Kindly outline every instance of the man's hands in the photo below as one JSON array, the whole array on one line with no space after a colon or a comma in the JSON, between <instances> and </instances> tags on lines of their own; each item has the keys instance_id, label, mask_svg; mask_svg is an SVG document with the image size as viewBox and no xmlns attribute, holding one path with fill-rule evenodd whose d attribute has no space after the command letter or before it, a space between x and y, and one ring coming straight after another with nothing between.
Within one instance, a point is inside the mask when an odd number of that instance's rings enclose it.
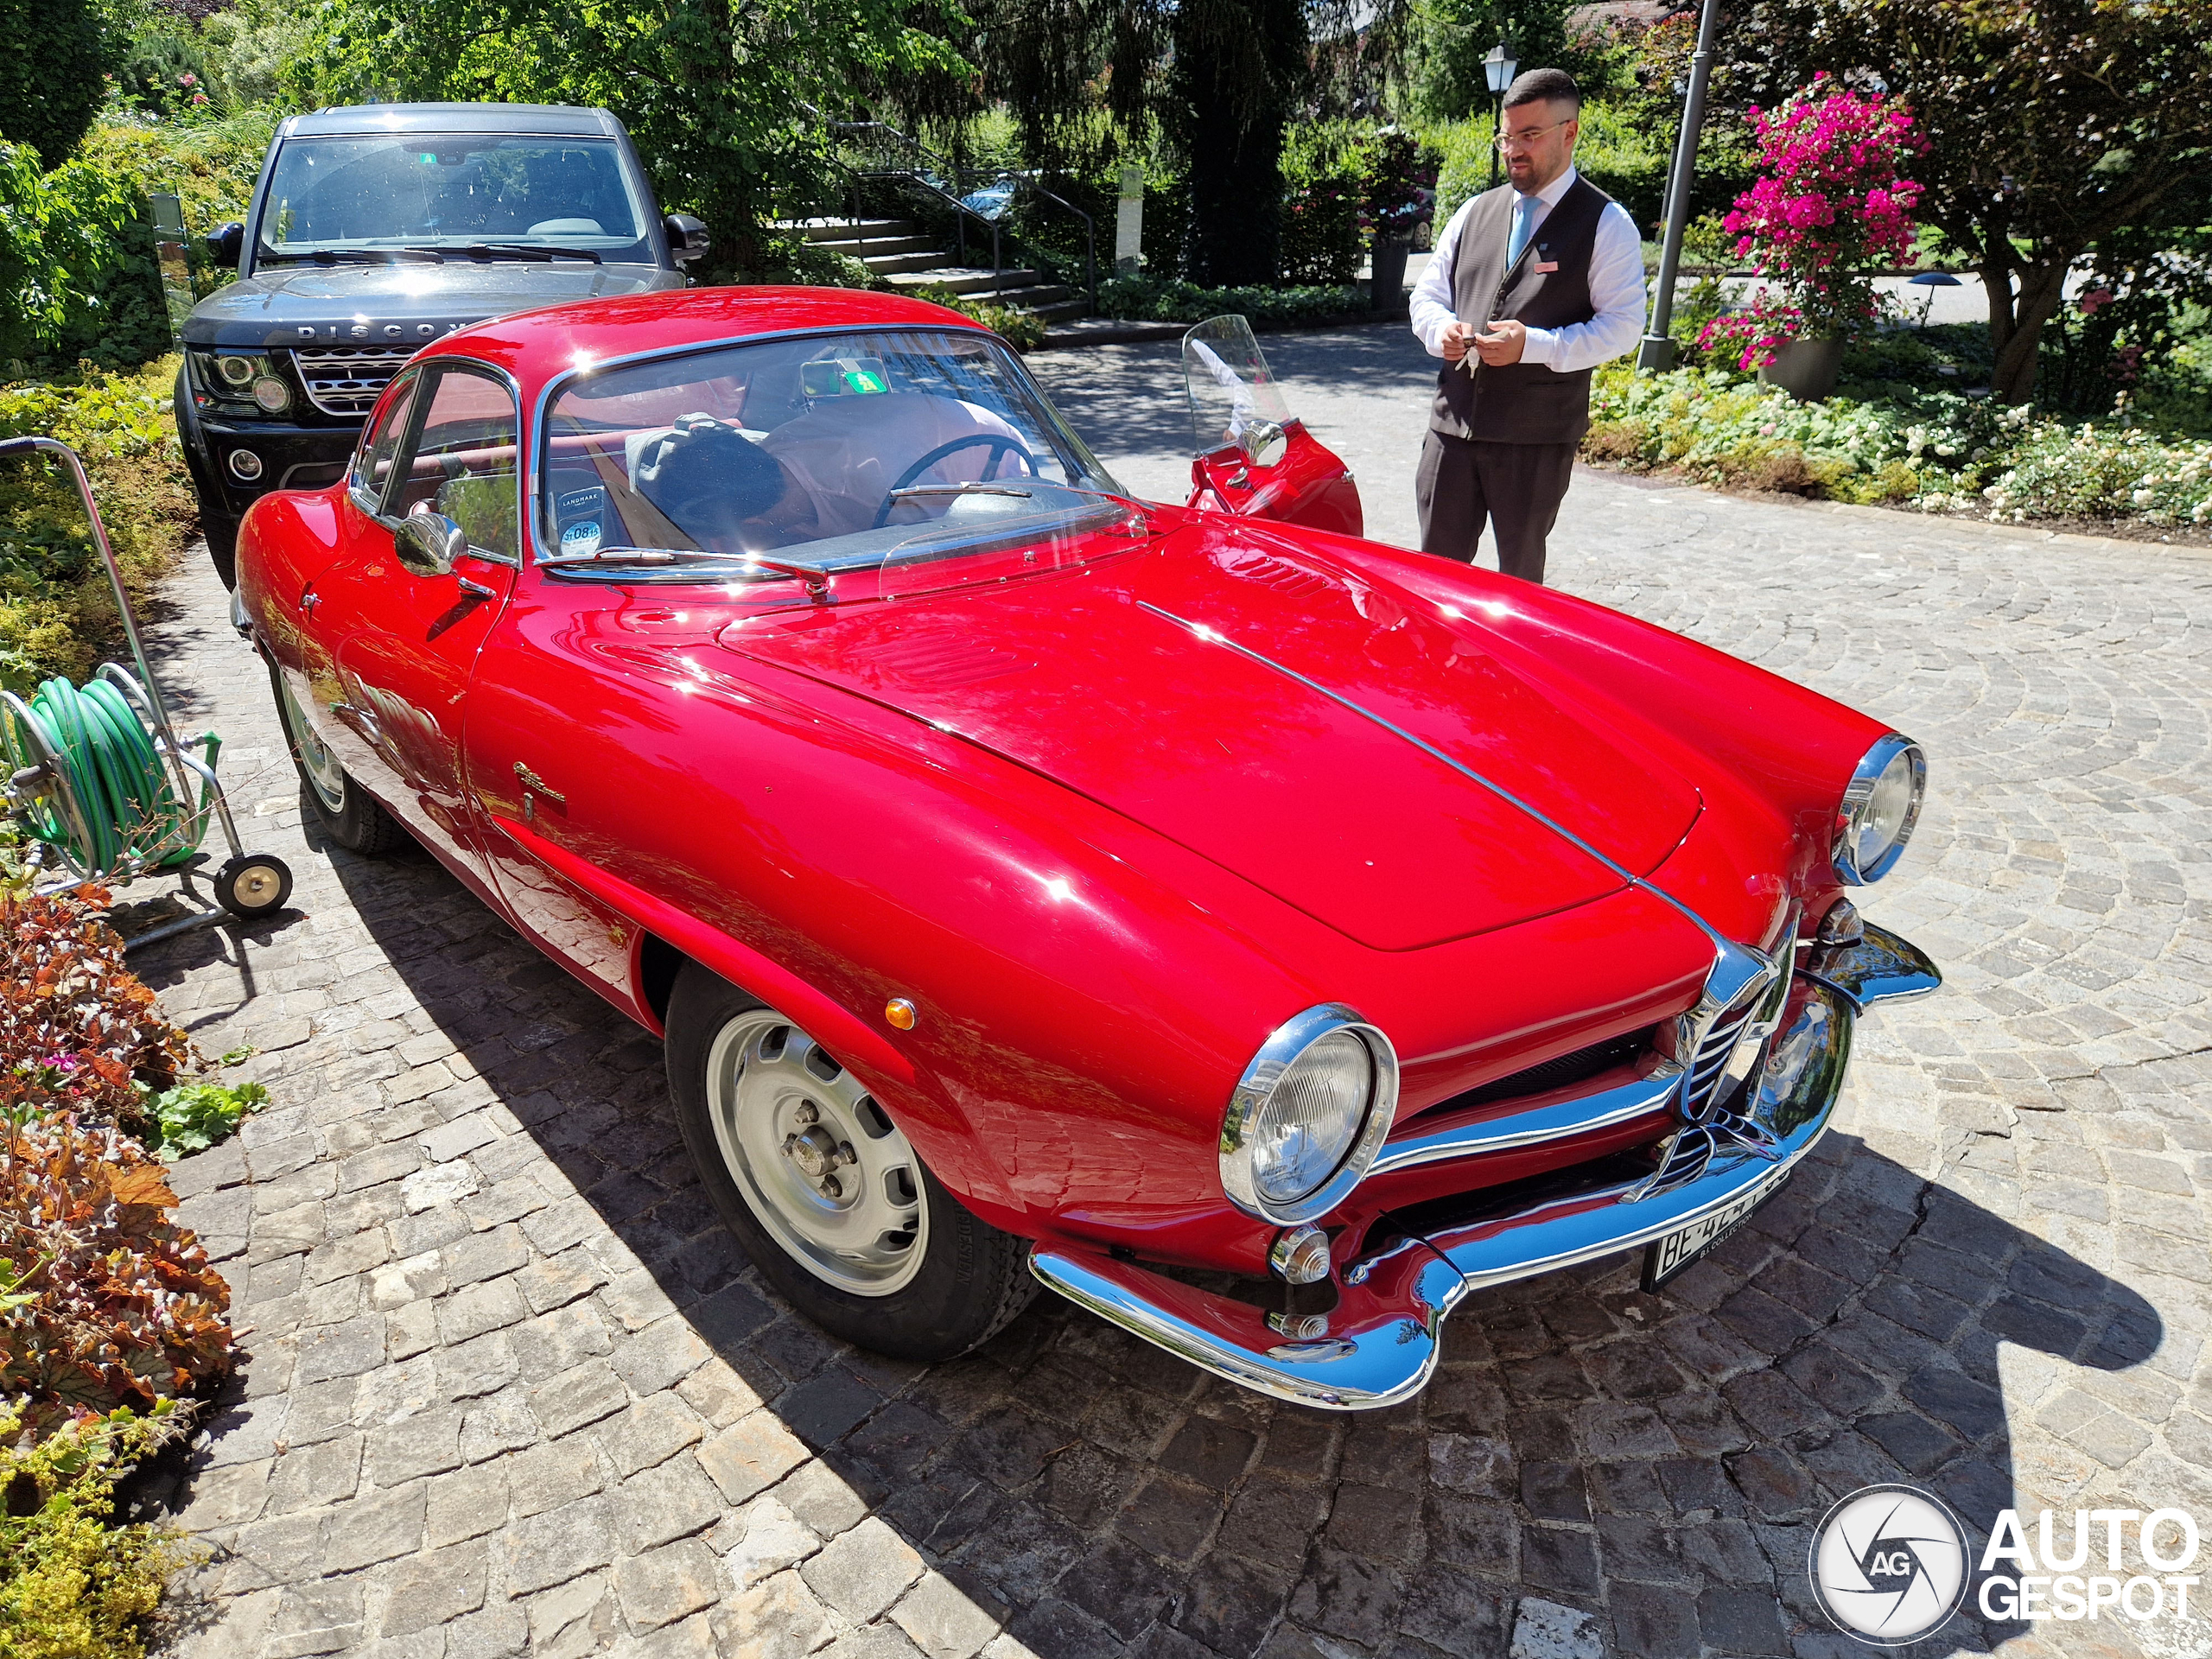
<instances>
[{"instance_id":1,"label":"man's hands","mask_svg":"<svg viewBox=\"0 0 2212 1659\"><path fill-rule=\"evenodd\" d=\"M1448 325L1440 340L1442 353L1447 363L1460 364L1471 349L1484 364L1502 365L1521 361L1526 345L1526 327L1517 321L1509 319L1492 322L1489 334L1478 333L1472 326L1457 319Z\"/></svg>"},{"instance_id":2,"label":"man's hands","mask_svg":"<svg viewBox=\"0 0 2212 1659\"><path fill-rule=\"evenodd\" d=\"M1496 321L1491 325L1491 333L1472 336L1471 344L1483 363L1495 366L1512 364L1521 360L1525 348L1527 330L1519 321L1508 319Z\"/></svg>"}]
</instances>

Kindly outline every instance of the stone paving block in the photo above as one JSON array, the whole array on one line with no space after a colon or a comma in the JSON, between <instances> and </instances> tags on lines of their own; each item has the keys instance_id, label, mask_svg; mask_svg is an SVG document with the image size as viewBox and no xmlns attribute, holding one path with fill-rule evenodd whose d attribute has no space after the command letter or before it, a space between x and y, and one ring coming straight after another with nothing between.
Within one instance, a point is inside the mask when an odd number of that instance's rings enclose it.
<instances>
[{"instance_id":1,"label":"stone paving block","mask_svg":"<svg viewBox=\"0 0 2212 1659\"><path fill-rule=\"evenodd\" d=\"M505 1525L510 1514L509 1465L505 1461L452 1471L430 1483L426 1510L425 1544L433 1550L493 1531Z\"/></svg>"},{"instance_id":2,"label":"stone paving block","mask_svg":"<svg viewBox=\"0 0 2212 1659\"><path fill-rule=\"evenodd\" d=\"M870 1519L830 1541L798 1569L803 1581L828 1605L856 1623L865 1624L888 1610L920 1574L925 1564L920 1555L883 1522Z\"/></svg>"},{"instance_id":3,"label":"stone paving block","mask_svg":"<svg viewBox=\"0 0 2212 1659\"><path fill-rule=\"evenodd\" d=\"M717 1525L709 1537L709 1545L723 1554L727 1572L740 1592L799 1564L821 1548L823 1539L787 1509L773 1492L760 1496Z\"/></svg>"},{"instance_id":4,"label":"stone paving block","mask_svg":"<svg viewBox=\"0 0 2212 1659\"><path fill-rule=\"evenodd\" d=\"M519 1291L511 1277L467 1285L436 1302L436 1315L440 1342L449 1348L486 1333L518 1325L528 1315ZM524 1374L533 1374L528 1362L534 1356L523 1346L523 1333L516 1332L509 1340L518 1366Z\"/></svg>"},{"instance_id":5,"label":"stone paving block","mask_svg":"<svg viewBox=\"0 0 2212 1659\"><path fill-rule=\"evenodd\" d=\"M330 1512L322 1562L325 1570L343 1573L416 1551L423 1545L429 1482L418 1481L391 1491L366 1493Z\"/></svg>"},{"instance_id":6,"label":"stone paving block","mask_svg":"<svg viewBox=\"0 0 2212 1659\"><path fill-rule=\"evenodd\" d=\"M601 1491L605 1481L596 1449L588 1436L576 1436L535 1446L508 1459L504 1465L515 1515L521 1519Z\"/></svg>"},{"instance_id":7,"label":"stone paving block","mask_svg":"<svg viewBox=\"0 0 2212 1659\"><path fill-rule=\"evenodd\" d=\"M527 1609L530 1649L535 1659L571 1659L599 1650L620 1627L620 1614L612 1591L611 1575L597 1572L567 1581L530 1598Z\"/></svg>"},{"instance_id":8,"label":"stone paving block","mask_svg":"<svg viewBox=\"0 0 2212 1659\"><path fill-rule=\"evenodd\" d=\"M616 1370L639 1395L648 1395L675 1385L712 1357L712 1351L685 1319L671 1317L615 1345L612 1362Z\"/></svg>"},{"instance_id":9,"label":"stone paving block","mask_svg":"<svg viewBox=\"0 0 2212 1659\"><path fill-rule=\"evenodd\" d=\"M561 1435L607 1416L628 1403L629 1396L620 1378L603 1359L588 1359L573 1369L529 1388L526 1395L532 1415L549 1435Z\"/></svg>"},{"instance_id":10,"label":"stone paving block","mask_svg":"<svg viewBox=\"0 0 2212 1659\"><path fill-rule=\"evenodd\" d=\"M370 1274L369 1303L373 1309L387 1311L443 1293L448 1287L439 1255L434 1249L376 1268Z\"/></svg>"},{"instance_id":11,"label":"stone paving block","mask_svg":"<svg viewBox=\"0 0 2212 1659\"><path fill-rule=\"evenodd\" d=\"M368 1436L367 1460L372 1477L378 1487L393 1487L418 1478L442 1474L462 1465L459 1442L464 1412L457 1406L417 1413L372 1430Z\"/></svg>"},{"instance_id":12,"label":"stone paving block","mask_svg":"<svg viewBox=\"0 0 2212 1659\"><path fill-rule=\"evenodd\" d=\"M337 1503L353 1496L358 1484L363 1452L363 1437L349 1431L321 1442L299 1446L276 1459L269 1484L268 1513L280 1515Z\"/></svg>"},{"instance_id":13,"label":"stone paving block","mask_svg":"<svg viewBox=\"0 0 2212 1659\"><path fill-rule=\"evenodd\" d=\"M606 1281L606 1275L587 1252L573 1249L556 1258L534 1257L513 1276L533 1313L543 1314L587 1296Z\"/></svg>"},{"instance_id":14,"label":"stone paving block","mask_svg":"<svg viewBox=\"0 0 2212 1659\"><path fill-rule=\"evenodd\" d=\"M496 1330L438 1350L441 1380L448 1398L464 1400L495 1392L518 1376L518 1367L506 1331Z\"/></svg>"},{"instance_id":15,"label":"stone paving block","mask_svg":"<svg viewBox=\"0 0 2212 1659\"><path fill-rule=\"evenodd\" d=\"M664 1461L703 1438L703 1427L687 1406L672 1394L656 1394L600 1424L596 1437L620 1476L626 1478Z\"/></svg>"},{"instance_id":16,"label":"stone paving block","mask_svg":"<svg viewBox=\"0 0 2212 1659\"><path fill-rule=\"evenodd\" d=\"M548 1378L569 1371L585 1359L610 1353L613 1341L595 1306L587 1301L572 1303L540 1315L517 1326L512 1338L523 1377L533 1380ZM497 1281L513 1294L512 1279Z\"/></svg>"},{"instance_id":17,"label":"stone paving block","mask_svg":"<svg viewBox=\"0 0 2212 1659\"><path fill-rule=\"evenodd\" d=\"M382 1363L385 1358L385 1320L372 1314L315 1328L301 1338L296 1365L296 1380L301 1385L357 1376Z\"/></svg>"},{"instance_id":18,"label":"stone paving block","mask_svg":"<svg viewBox=\"0 0 2212 1659\"><path fill-rule=\"evenodd\" d=\"M807 1459L806 1448L767 1409L755 1412L702 1444L697 1453L698 1462L730 1503L740 1503L767 1488Z\"/></svg>"},{"instance_id":19,"label":"stone paving block","mask_svg":"<svg viewBox=\"0 0 2212 1659\"><path fill-rule=\"evenodd\" d=\"M617 1492L629 1548L639 1552L707 1529L723 1517L727 1506L688 1452L624 1480Z\"/></svg>"},{"instance_id":20,"label":"stone paving block","mask_svg":"<svg viewBox=\"0 0 2212 1659\"><path fill-rule=\"evenodd\" d=\"M926 1570L892 1609L891 1618L927 1659L969 1659L998 1634L1001 1620L940 1573Z\"/></svg>"},{"instance_id":21,"label":"stone paving block","mask_svg":"<svg viewBox=\"0 0 2212 1659\"><path fill-rule=\"evenodd\" d=\"M522 1608L511 1603L487 1606L446 1625L443 1659L512 1659L526 1652L529 1635L526 1615Z\"/></svg>"},{"instance_id":22,"label":"stone paving block","mask_svg":"<svg viewBox=\"0 0 2212 1659\"><path fill-rule=\"evenodd\" d=\"M615 1570L615 1586L623 1610L634 1630L652 1630L716 1604L720 1595L716 1559L702 1542L692 1537L619 1561Z\"/></svg>"},{"instance_id":23,"label":"stone paving block","mask_svg":"<svg viewBox=\"0 0 2212 1659\"><path fill-rule=\"evenodd\" d=\"M611 1499L604 1494L585 1497L555 1510L523 1520L502 1532L509 1588L518 1594L542 1590L612 1562L617 1548L617 1529Z\"/></svg>"},{"instance_id":24,"label":"stone paving block","mask_svg":"<svg viewBox=\"0 0 2212 1659\"><path fill-rule=\"evenodd\" d=\"M363 1587L359 1582L324 1579L314 1583L289 1586L282 1592L268 1623L260 1651L272 1659L289 1659L346 1651L356 1643L364 1631Z\"/></svg>"},{"instance_id":25,"label":"stone paving block","mask_svg":"<svg viewBox=\"0 0 2212 1659\"><path fill-rule=\"evenodd\" d=\"M427 1551L401 1561L386 1577L385 1610L379 1627L384 1636L403 1636L423 1630L477 1610L485 1602L488 1556L488 1545L481 1540Z\"/></svg>"},{"instance_id":26,"label":"stone paving block","mask_svg":"<svg viewBox=\"0 0 2212 1659\"><path fill-rule=\"evenodd\" d=\"M524 1266L530 1257L530 1247L519 1230L510 1224L460 1239L443 1248L442 1257L449 1282L459 1287L509 1274Z\"/></svg>"}]
</instances>

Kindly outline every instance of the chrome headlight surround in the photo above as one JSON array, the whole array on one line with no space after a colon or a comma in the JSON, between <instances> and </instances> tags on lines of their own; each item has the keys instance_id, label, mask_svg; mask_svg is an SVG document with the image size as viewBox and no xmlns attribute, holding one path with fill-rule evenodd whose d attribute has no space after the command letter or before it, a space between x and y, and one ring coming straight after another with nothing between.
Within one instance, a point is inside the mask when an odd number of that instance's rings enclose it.
<instances>
[{"instance_id":1,"label":"chrome headlight surround","mask_svg":"<svg viewBox=\"0 0 2212 1659\"><path fill-rule=\"evenodd\" d=\"M1221 1178L1228 1198L1240 1210L1281 1225L1294 1225L1322 1216L1339 1205L1370 1168L1392 1124L1399 1090L1398 1063L1388 1037L1346 1006L1320 1005L1300 1013L1272 1033L1244 1071L1231 1096L1222 1127L1219 1151ZM1364 1115L1335 1168L1317 1187L1292 1202L1263 1197L1255 1165L1255 1135L1267 1105L1298 1063L1317 1042L1338 1032L1351 1034L1365 1047L1370 1067Z\"/></svg>"},{"instance_id":2,"label":"chrome headlight surround","mask_svg":"<svg viewBox=\"0 0 2212 1659\"><path fill-rule=\"evenodd\" d=\"M1926 761L1917 743L1892 732L1877 741L1857 764L1839 805L1832 854L1834 872L1847 886L1863 886L1880 879L1892 868L1906 846L1922 810L1925 792ZM1892 768L1900 765L1906 768L1910 798L1892 838L1866 857L1859 842L1875 804L1878 787Z\"/></svg>"}]
</instances>

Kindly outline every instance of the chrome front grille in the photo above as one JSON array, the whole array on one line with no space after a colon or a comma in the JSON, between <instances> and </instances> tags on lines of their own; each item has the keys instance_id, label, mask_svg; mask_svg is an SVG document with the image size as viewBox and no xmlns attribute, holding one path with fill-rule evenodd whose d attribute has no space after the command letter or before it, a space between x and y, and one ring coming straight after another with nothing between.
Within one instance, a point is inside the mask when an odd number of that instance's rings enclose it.
<instances>
[{"instance_id":1,"label":"chrome front grille","mask_svg":"<svg viewBox=\"0 0 2212 1659\"><path fill-rule=\"evenodd\" d=\"M1745 1029L1770 987L1763 979L1721 1013L1710 1027L1694 1053L1685 1090L1685 1116L1694 1120L1700 1116Z\"/></svg>"},{"instance_id":2,"label":"chrome front grille","mask_svg":"<svg viewBox=\"0 0 2212 1659\"><path fill-rule=\"evenodd\" d=\"M412 349L340 346L305 346L293 348L295 362L310 402L325 415L358 417L368 414L387 383L413 354Z\"/></svg>"}]
</instances>

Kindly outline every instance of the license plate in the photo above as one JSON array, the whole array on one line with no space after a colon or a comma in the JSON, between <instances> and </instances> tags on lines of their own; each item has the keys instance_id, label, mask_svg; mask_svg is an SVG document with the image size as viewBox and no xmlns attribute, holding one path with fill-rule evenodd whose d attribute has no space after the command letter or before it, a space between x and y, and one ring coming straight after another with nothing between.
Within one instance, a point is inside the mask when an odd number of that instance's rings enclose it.
<instances>
[{"instance_id":1,"label":"license plate","mask_svg":"<svg viewBox=\"0 0 2212 1659\"><path fill-rule=\"evenodd\" d=\"M1744 1224L1757 1209L1777 1192L1791 1173L1790 1167L1775 1170L1725 1206L1675 1231L1652 1242L1647 1248L1641 1287L1646 1294L1654 1292L1722 1243Z\"/></svg>"}]
</instances>

